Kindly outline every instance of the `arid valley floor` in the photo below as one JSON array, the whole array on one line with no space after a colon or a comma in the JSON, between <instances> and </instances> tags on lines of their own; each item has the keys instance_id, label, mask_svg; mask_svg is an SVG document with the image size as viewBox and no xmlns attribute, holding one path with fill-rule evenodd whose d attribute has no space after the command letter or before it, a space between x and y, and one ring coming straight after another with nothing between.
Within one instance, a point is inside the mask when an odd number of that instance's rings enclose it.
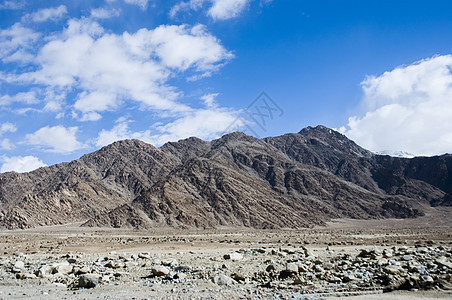
<instances>
[{"instance_id":1,"label":"arid valley floor","mask_svg":"<svg viewBox=\"0 0 452 300\"><path fill-rule=\"evenodd\" d=\"M414 219L358 220L342 219L329 222L327 226L301 230L274 230L224 229L213 231L171 231L163 229L151 231L134 231L78 227L77 225L48 227L18 231L0 231L0 299L20 299L24 298L43 299L316 299L326 297L372 299L452 298L452 209L443 207L441 214L436 210L426 216Z\"/></svg>"}]
</instances>

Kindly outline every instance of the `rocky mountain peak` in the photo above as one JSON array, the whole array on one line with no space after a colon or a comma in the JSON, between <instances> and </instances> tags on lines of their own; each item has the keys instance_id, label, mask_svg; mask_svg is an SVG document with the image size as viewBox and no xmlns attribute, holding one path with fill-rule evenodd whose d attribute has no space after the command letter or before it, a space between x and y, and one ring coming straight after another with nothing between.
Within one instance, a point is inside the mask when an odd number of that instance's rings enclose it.
<instances>
[{"instance_id":1,"label":"rocky mountain peak","mask_svg":"<svg viewBox=\"0 0 452 300\"><path fill-rule=\"evenodd\" d=\"M449 156L406 159L376 155L360 147L340 133L323 126L304 128L298 133L260 139L236 131L213 141L207 142L194 137L166 144L158 148L138 140L127 140L116 142L70 163L55 165L24 174L10 173L0 174L0 226L7 228L24 228L84 221L90 226L127 226L145 228L157 226L214 228L218 226L239 226L265 228L300 227L321 224L330 218L349 217L353 218L414 217L422 214L426 206L451 205L452 181L452 160Z\"/></svg>"}]
</instances>

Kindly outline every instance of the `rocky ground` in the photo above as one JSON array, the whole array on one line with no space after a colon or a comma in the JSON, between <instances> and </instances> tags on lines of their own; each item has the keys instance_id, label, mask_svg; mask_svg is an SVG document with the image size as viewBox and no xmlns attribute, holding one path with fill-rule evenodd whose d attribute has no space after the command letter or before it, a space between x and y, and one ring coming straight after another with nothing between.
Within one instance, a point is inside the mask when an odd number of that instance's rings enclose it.
<instances>
[{"instance_id":1,"label":"rocky ground","mask_svg":"<svg viewBox=\"0 0 452 300\"><path fill-rule=\"evenodd\" d=\"M244 231L227 229L205 232L149 231L145 232L104 229L81 228L74 226L52 227L20 231L0 231L0 294L0 299L19 299L23 298L46 299L212 299L316 299L324 297L347 297L358 296L365 299L452 298L452 233L450 225L436 226L415 226L407 220L360 221L342 220L325 227L304 230Z\"/></svg>"}]
</instances>

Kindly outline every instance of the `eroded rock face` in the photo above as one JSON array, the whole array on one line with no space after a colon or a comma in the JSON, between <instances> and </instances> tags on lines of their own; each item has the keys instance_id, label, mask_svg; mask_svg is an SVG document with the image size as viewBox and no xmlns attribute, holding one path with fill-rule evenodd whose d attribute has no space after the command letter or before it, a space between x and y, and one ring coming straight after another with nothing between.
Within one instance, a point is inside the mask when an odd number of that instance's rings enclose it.
<instances>
[{"instance_id":1,"label":"eroded rock face","mask_svg":"<svg viewBox=\"0 0 452 300\"><path fill-rule=\"evenodd\" d=\"M215 228L221 226L233 226L263 228L290 228L311 227L332 218L412 218L423 214L423 209L429 205L450 205L452 186L452 154L436 157L407 159L376 155L360 147L338 132L321 126L305 128L298 133L263 139L257 139L241 133L231 133L208 143L194 137L174 143L168 143L158 149L148 144L134 140L116 142L75 161L44 168L25 174L9 173L0 174L0 226L9 229L61 224L89 220L85 225L143 229L165 226L180 228Z\"/></svg>"}]
</instances>

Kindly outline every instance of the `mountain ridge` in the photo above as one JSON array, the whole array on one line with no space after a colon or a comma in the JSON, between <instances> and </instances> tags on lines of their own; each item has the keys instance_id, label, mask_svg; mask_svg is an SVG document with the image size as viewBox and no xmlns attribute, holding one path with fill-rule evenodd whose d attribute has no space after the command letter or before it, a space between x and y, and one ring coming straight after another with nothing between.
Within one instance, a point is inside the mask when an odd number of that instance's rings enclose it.
<instances>
[{"instance_id":1,"label":"mountain ridge","mask_svg":"<svg viewBox=\"0 0 452 300\"><path fill-rule=\"evenodd\" d=\"M56 165L21 174L13 172L0 174L0 227L10 229L62 224L85 221L84 226L130 227L142 229L164 226L183 228L214 228L222 226L265 228L298 228L319 225L332 218L350 217L354 218L417 217L427 208L451 204L452 184L452 155L408 159L378 155L364 149L340 133L323 126L303 128L300 132L259 139L237 132L228 134L209 142L193 137L165 144L158 148L138 140L118 141L71 162Z\"/></svg>"}]
</instances>

